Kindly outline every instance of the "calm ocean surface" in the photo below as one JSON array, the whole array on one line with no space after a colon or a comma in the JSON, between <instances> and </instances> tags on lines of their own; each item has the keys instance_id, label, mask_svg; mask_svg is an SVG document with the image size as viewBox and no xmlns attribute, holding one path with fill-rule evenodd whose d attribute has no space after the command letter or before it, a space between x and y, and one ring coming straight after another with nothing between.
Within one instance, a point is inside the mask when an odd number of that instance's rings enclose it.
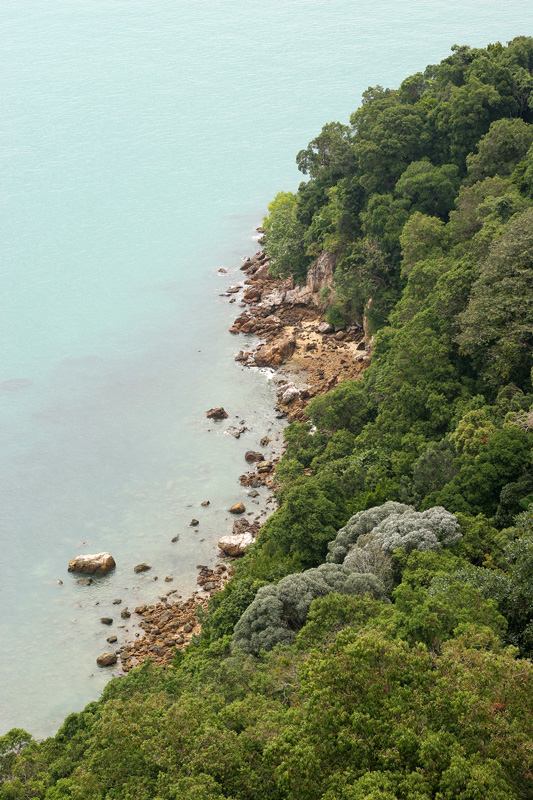
<instances>
[{"instance_id":1,"label":"calm ocean surface","mask_svg":"<svg viewBox=\"0 0 533 800\"><path fill-rule=\"evenodd\" d=\"M330 120L347 121L368 85L397 86L403 78L445 57L454 43L482 46L533 32L530 0L260 0L1 0L0 247L0 517L0 734L17 725L40 737L54 732L66 714L96 698L112 672L96 668L95 657L106 649L105 636L126 631L102 627L98 618L155 598L171 585L183 594L195 587L195 564L214 564L217 538L230 527L227 507L241 498L254 510L236 478L246 468L242 455L266 434L279 437L282 427L271 415L273 389L266 375L242 370L232 359L243 344L225 331L236 313L218 294L237 279L240 257L256 250L255 229L275 192L299 185L294 155ZM115 554L117 570L89 587L80 587L65 570L71 556L105 549ZM206 421L204 411L214 405L224 405L233 419L245 419L249 431L237 441ZM133 576L133 565L144 560L154 566L146 577ZM197 535L188 525L192 516L201 520Z\"/></svg>"}]
</instances>

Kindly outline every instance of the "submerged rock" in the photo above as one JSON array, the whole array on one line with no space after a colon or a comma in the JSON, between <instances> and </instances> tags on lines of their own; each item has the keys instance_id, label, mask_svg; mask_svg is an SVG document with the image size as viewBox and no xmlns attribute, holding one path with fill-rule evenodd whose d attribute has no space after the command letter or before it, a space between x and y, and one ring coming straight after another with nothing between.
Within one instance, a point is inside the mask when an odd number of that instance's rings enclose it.
<instances>
[{"instance_id":1,"label":"submerged rock","mask_svg":"<svg viewBox=\"0 0 533 800\"><path fill-rule=\"evenodd\" d=\"M264 455L256 451L247 451L244 456L246 461L250 463L256 462L260 462L264 460Z\"/></svg>"},{"instance_id":2,"label":"submerged rock","mask_svg":"<svg viewBox=\"0 0 533 800\"><path fill-rule=\"evenodd\" d=\"M145 563L142 563L135 566L134 567L134 573L138 573L150 570L151 566Z\"/></svg>"},{"instance_id":3,"label":"submerged rock","mask_svg":"<svg viewBox=\"0 0 533 800\"><path fill-rule=\"evenodd\" d=\"M220 420L225 419L229 416L223 407L214 407L206 412L206 417L209 419Z\"/></svg>"},{"instance_id":4,"label":"submerged rock","mask_svg":"<svg viewBox=\"0 0 533 800\"><path fill-rule=\"evenodd\" d=\"M84 573L94 575L104 575L115 567L116 563L113 557L106 552L95 554L90 554L78 555L69 561L68 571Z\"/></svg>"}]
</instances>

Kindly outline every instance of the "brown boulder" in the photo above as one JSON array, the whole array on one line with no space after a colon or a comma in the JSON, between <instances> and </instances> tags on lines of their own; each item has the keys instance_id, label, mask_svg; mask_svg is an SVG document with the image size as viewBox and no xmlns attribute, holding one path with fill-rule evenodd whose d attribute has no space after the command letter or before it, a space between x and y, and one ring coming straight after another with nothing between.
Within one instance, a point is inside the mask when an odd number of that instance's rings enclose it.
<instances>
[{"instance_id":1,"label":"brown boulder","mask_svg":"<svg viewBox=\"0 0 533 800\"><path fill-rule=\"evenodd\" d=\"M243 296L244 302L258 302L261 298L261 290L255 287L251 287L246 290Z\"/></svg>"},{"instance_id":2,"label":"brown boulder","mask_svg":"<svg viewBox=\"0 0 533 800\"><path fill-rule=\"evenodd\" d=\"M264 460L264 455L256 451L247 451L244 456L246 461L250 463L256 462L260 462Z\"/></svg>"},{"instance_id":3,"label":"brown boulder","mask_svg":"<svg viewBox=\"0 0 533 800\"><path fill-rule=\"evenodd\" d=\"M211 409L206 412L206 417L209 419L220 420L224 419L228 417L227 413L223 407L217 407Z\"/></svg>"},{"instance_id":4,"label":"brown boulder","mask_svg":"<svg viewBox=\"0 0 533 800\"><path fill-rule=\"evenodd\" d=\"M151 566L145 563L142 563L135 566L134 567L134 573L138 573L150 570Z\"/></svg>"},{"instance_id":5,"label":"brown boulder","mask_svg":"<svg viewBox=\"0 0 533 800\"><path fill-rule=\"evenodd\" d=\"M293 354L296 347L296 340L294 336L288 336L274 341L258 349L255 355L255 363L259 366L265 366L276 367L288 360Z\"/></svg>"},{"instance_id":6,"label":"brown boulder","mask_svg":"<svg viewBox=\"0 0 533 800\"><path fill-rule=\"evenodd\" d=\"M99 666L107 666L115 664L117 661L117 655L114 653L104 653L97 657L96 661Z\"/></svg>"},{"instance_id":7,"label":"brown boulder","mask_svg":"<svg viewBox=\"0 0 533 800\"><path fill-rule=\"evenodd\" d=\"M230 513L237 514L241 514L245 512L247 510L242 502L239 502L235 504L229 509Z\"/></svg>"},{"instance_id":8,"label":"brown boulder","mask_svg":"<svg viewBox=\"0 0 533 800\"><path fill-rule=\"evenodd\" d=\"M104 575L117 565L114 559L107 551L102 553L81 555L77 556L69 561L68 572L78 572L97 575Z\"/></svg>"}]
</instances>

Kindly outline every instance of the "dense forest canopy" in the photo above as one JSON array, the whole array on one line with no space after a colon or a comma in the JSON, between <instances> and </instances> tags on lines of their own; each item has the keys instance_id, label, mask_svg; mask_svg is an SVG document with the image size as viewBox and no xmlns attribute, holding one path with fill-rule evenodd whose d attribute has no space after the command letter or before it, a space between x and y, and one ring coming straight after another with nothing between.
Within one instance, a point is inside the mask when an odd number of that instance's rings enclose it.
<instances>
[{"instance_id":1,"label":"dense forest canopy","mask_svg":"<svg viewBox=\"0 0 533 800\"><path fill-rule=\"evenodd\" d=\"M304 282L308 266L324 249L336 258L335 282L326 315L336 325L363 325L373 357L360 382L346 382L310 403L307 422L291 423L286 432L287 450L278 467L279 507L239 565L233 581L212 600L200 637L165 671L146 665L109 684L100 700L68 718L56 736L38 744L19 728L0 738L0 798L135 800L297 800L525 800L533 796L533 472L533 360L533 39L522 37L482 49L455 46L448 59L406 79L397 90L370 87L348 124L331 122L296 158L305 177L296 194L282 191L271 203L265 225L266 246L276 273Z\"/></svg>"}]
</instances>

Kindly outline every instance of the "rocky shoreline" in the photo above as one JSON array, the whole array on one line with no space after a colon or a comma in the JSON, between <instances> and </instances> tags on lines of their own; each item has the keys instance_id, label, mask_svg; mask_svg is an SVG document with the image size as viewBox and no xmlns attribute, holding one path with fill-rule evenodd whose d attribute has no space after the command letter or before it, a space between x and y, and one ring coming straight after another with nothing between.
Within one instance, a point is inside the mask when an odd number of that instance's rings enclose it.
<instances>
[{"instance_id":1,"label":"rocky shoreline","mask_svg":"<svg viewBox=\"0 0 533 800\"><path fill-rule=\"evenodd\" d=\"M305 419L305 408L313 397L331 390L343 380L358 379L369 362L372 344L365 322L360 326L354 325L344 328L334 327L325 320L325 298L333 289L334 257L326 251L310 266L306 285L295 287L291 279L276 278L269 274L269 260L264 252L259 252L239 268L248 276L241 285L230 287L226 294L232 295L230 302L240 300L240 306L244 309L229 329L231 333L259 337L260 343L255 349L241 350L235 359L245 366L269 367L276 371L278 410L291 421Z\"/></svg>"},{"instance_id":2,"label":"rocky shoreline","mask_svg":"<svg viewBox=\"0 0 533 800\"><path fill-rule=\"evenodd\" d=\"M260 251L245 261L239 268L247 277L221 294L242 309L229 330L236 335L241 334L255 339L249 348L241 350L234 359L246 367L270 368L274 371L277 394L276 412L290 421L305 419L305 408L312 398L330 390L344 379L358 379L369 362L372 345L363 325L340 329L328 324L324 316L324 290L331 290L335 263L332 255L324 252L310 268L306 285L297 287L289 280L269 275L269 262L265 253ZM220 561L213 569L198 564L198 589L187 600L182 600L175 589L167 592L157 604L138 606L134 612L140 629L133 639L112 652L102 654L98 662L103 666L119 664L122 674L149 659L161 667L170 663L177 649L183 651L201 628L197 609L206 610L212 596L222 589L233 574L232 562L257 535L262 523L240 517L234 521L232 535L222 537ZM278 458L266 459L263 453L248 451L244 458L254 468L240 476L239 483L251 489L250 496L257 496L257 488L264 486L275 490L275 468ZM209 409L210 419L225 419L224 409ZM260 445L266 448L271 441L265 436ZM218 270L223 276L227 270Z\"/></svg>"}]
</instances>

